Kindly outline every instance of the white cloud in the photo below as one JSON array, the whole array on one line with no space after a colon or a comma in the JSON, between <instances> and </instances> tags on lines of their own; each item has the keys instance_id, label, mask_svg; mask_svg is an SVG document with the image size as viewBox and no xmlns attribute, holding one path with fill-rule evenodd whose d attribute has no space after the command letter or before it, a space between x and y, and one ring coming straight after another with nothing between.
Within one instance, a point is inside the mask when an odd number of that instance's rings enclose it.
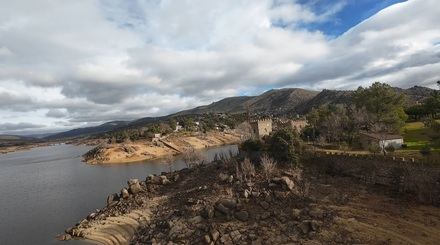
<instances>
[{"instance_id":1,"label":"white cloud","mask_svg":"<svg viewBox=\"0 0 440 245\"><path fill-rule=\"evenodd\" d=\"M440 30L437 26L440 21L440 11L435 0L413 0L387 8L336 39L331 39L320 32L312 32L303 28L304 24L331 21L333 16L345 6L346 1L337 1L323 12L317 14L310 5L302 5L293 0L226 0L222 1L190 0L96 1L82 0L65 2L51 1L0 0L0 4L6 8L0 8L0 113L3 123L16 123L30 121L58 129L98 123L110 120L133 119L141 117L163 115L250 91L259 92L269 87L294 86L309 88L350 88L377 80L388 81L395 85L409 86L416 81L429 87L439 76L437 72L440 58Z\"/></svg>"}]
</instances>

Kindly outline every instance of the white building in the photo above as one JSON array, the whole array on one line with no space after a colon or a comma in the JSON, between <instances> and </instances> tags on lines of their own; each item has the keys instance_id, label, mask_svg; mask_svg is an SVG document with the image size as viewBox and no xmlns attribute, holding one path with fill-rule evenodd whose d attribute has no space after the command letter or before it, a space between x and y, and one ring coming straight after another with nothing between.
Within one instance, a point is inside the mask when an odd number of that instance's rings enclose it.
<instances>
[{"instance_id":1,"label":"white building","mask_svg":"<svg viewBox=\"0 0 440 245\"><path fill-rule=\"evenodd\" d=\"M400 135L383 134L367 133L361 133L360 136L360 142L363 148L368 149L372 144L376 144L380 146L382 149L387 147L391 145L392 146L396 149L397 149L401 148L404 143L403 137Z\"/></svg>"}]
</instances>

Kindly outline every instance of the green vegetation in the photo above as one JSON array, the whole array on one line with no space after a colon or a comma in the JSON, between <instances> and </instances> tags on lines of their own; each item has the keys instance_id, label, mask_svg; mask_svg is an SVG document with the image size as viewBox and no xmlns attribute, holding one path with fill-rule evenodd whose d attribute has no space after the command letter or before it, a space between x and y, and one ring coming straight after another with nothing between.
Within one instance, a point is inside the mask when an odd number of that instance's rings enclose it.
<instances>
[{"instance_id":1,"label":"green vegetation","mask_svg":"<svg viewBox=\"0 0 440 245\"><path fill-rule=\"evenodd\" d=\"M299 156L301 149L301 142L298 136L294 130L280 129L282 130L275 131L272 135L264 137L264 140L248 140L244 142L240 145L240 150L246 152L250 154L257 152L262 153L266 153L280 164L285 165L291 167L297 167L299 164Z\"/></svg>"},{"instance_id":2,"label":"green vegetation","mask_svg":"<svg viewBox=\"0 0 440 245\"><path fill-rule=\"evenodd\" d=\"M404 129L404 133L403 135L405 143L407 147L404 149L411 150L422 150L423 148L430 147L434 149L440 149L440 143L438 139L438 133L432 128L427 126L422 122L410 122L405 125Z\"/></svg>"},{"instance_id":3,"label":"green vegetation","mask_svg":"<svg viewBox=\"0 0 440 245\"><path fill-rule=\"evenodd\" d=\"M315 108L306 116L310 126L305 132L307 137L319 142L342 145L354 145L360 132L364 131L381 134L399 133L407 120L403 105L406 97L396 92L387 84L376 82L368 88L364 88L360 87L353 95L351 103L334 105L328 105Z\"/></svg>"}]
</instances>

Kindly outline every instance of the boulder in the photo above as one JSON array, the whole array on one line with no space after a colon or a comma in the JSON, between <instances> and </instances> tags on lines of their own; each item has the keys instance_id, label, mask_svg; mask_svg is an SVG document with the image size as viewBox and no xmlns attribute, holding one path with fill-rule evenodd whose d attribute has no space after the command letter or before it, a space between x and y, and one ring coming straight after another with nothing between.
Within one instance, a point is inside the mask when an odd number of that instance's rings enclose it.
<instances>
[{"instance_id":1,"label":"boulder","mask_svg":"<svg viewBox=\"0 0 440 245\"><path fill-rule=\"evenodd\" d=\"M121 191L121 192L120 196L125 199L129 198L130 195L129 194L128 190L126 188L122 188Z\"/></svg>"},{"instance_id":2,"label":"boulder","mask_svg":"<svg viewBox=\"0 0 440 245\"><path fill-rule=\"evenodd\" d=\"M261 201L260 204L261 207L266 210L270 207L269 203L265 201Z\"/></svg>"},{"instance_id":3,"label":"boulder","mask_svg":"<svg viewBox=\"0 0 440 245\"><path fill-rule=\"evenodd\" d=\"M171 183L168 179L167 176L163 175L161 175L160 178L160 184L165 185Z\"/></svg>"},{"instance_id":4,"label":"boulder","mask_svg":"<svg viewBox=\"0 0 440 245\"><path fill-rule=\"evenodd\" d=\"M220 236L220 232L217 230L213 230L211 233L211 240L214 241L214 242L218 240Z\"/></svg>"},{"instance_id":5,"label":"boulder","mask_svg":"<svg viewBox=\"0 0 440 245\"><path fill-rule=\"evenodd\" d=\"M239 211L241 212L237 212L234 214L237 219L244 222L248 220L249 218L249 213L246 211Z\"/></svg>"},{"instance_id":6,"label":"boulder","mask_svg":"<svg viewBox=\"0 0 440 245\"><path fill-rule=\"evenodd\" d=\"M210 219L214 217L214 208L211 206L207 206L202 210L201 214L203 218L204 217L206 219Z\"/></svg>"},{"instance_id":7,"label":"boulder","mask_svg":"<svg viewBox=\"0 0 440 245\"><path fill-rule=\"evenodd\" d=\"M229 175L222 173L219 174L219 179L223 182L228 182L229 180Z\"/></svg>"},{"instance_id":8,"label":"boulder","mask_svg":"<svg viewBox=\"0 0 440 245\"><path fill-rule=\"evenodd\" d=\"M67 241L72 239L72 236L69 234L62 234L58 236L57 235L57 239L60 241Z\"/></svg>"},{"instance_id":9,"label":"boulder","mask_svg":"<svg viewBox=\"0 0 440 245\"><path fill-rule=\"evenodd\" d=\"M299 209L293 209L292 212L292 218L295 220L300 220L301 216L301 210Z\"/></svg>"},{"instance_id":10,"label":"boulder","mask_svg":"<svg viewBox=\"0 0 440 245\"><path fill-rule=\"evenodd\" d=\"M312 208L309 212L309 216L315 219L322 219L324 216L324 211L322 209L316 208Z\"/></svg>"},{"instance_id":11,"label":"boulder","mask_svg":"<svg viewBox=\"0 0 440 245\"><path fill-rule=\"evenodd\" d=\"M221 204L227 208L232 210L236 208L237 206L237 202L233 199L222 199L217 202L219 204Z\"/></svg>"},{"instance_id":12,"label":"boulder","mask_svg":"<svg viewBox=\"0 0 440 245\"><path fill-rule=\"evenodd\" d=\"M219 203L215 206L215 210L217 210L221 213L225 215L228 215L230 212L230 210L222 204L220 203Z\"/></svg>"},{"instance_id":13,"label":"boulder","mask_svg":"<svg viewBox=\"0 0 440 245\"><path fill-rule=\"evenodd\" d=\"M139 193L142 189L142 188L138 179L131 179L127 182L128 184L129 188L129 192L132 194L136 194Z\"/></svg>"},{"instance_id":14,"label":"boulder","mask_svg":"<svg viewBox=\"0 0 440 245\"><path fill-rule=\"evenodd\" d=\"M196 224L201 223L203 221L203 217L201 216L196 216L188 220L189 223Z\"/></svg>"},{"instance_id":15,"label":"boulder","mask_svg":"<svg viewBox=\"0 0 440 245\"><path fill-rule=\"evenodd\" d=\"M116 201L119 201L119 197L117 193L113 193L115 194L110 194L107 198L107 206L109 207L114 205L118 202Z\"/></svg>"},{"instance_id":16,"label":"boulder","mask_svg":"<svg viewBox=\"0 0 440 245\"><path fill-rule=\"evenodd\" d=\"M311 222L308 220L306 220L302 222L298 225L298 227L303 234L308 234L311 230Z\"/></svg>"},{"instance_id":17,"label":"boulder","mask_svg":"<svg viewBox=\"0 0 440 245\"><path fill-rule=\"evenodd\" d=\"M285 176L281 177L281 179L287 188L292 191L293 190L295 186L294 182L287 177L288 176Z\"/></svg>"}]
</instances>

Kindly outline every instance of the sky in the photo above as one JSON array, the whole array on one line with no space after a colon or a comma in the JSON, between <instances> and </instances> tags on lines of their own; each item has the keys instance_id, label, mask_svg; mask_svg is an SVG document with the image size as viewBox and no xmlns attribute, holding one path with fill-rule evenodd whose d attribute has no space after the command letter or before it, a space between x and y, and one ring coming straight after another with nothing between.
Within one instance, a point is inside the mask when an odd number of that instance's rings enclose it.
<instances>
[{"instance_id":1,"label":"sky","mask_svg":"<svg viewBox=\"0 0 440 245\"><path fill-rule=\"evenodd\" d=\"M68 1L46 0L33 1L23 0L0 0L0 133L15 134L44 133L94 125L113 120L130 120L150 116L159 116L205 104L230 96L258 94L272 88L295 87L317 90L325 89L353 89L379 81L405 88L416 85L434 87L435 81L440 80L440 8L437 0L193 0L82 0Z\"/></svg>"}]
</instances>

